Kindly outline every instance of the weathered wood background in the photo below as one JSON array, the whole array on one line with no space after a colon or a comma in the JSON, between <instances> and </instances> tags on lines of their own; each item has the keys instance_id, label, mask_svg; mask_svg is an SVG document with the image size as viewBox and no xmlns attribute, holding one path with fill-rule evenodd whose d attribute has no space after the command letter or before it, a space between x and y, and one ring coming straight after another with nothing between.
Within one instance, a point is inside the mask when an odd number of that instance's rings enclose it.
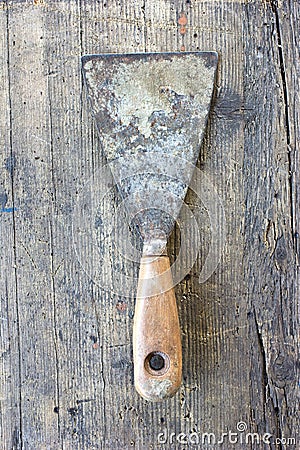
<instances>
[{"instance_id":1,"label":"weathered wood background","mask_svg":"<svg viewBox=\"0 0 300 450\"><path fill-rule=\"evenodd\" d=\"M300 6L298 1L248 0L186 0L94 0L14 0L0 3L1 113L0 160L1 318L1 392L0 449L125 449L188 448L184 440L206 432L214 433L217 439L230 430L238 433L239 443L216 443L210 448L297 449L299 394L297 382L299 270L299 157L296 146L299 139L299 34ZM134 391L131 338L134 304L134 289L130 298L111 293L91 281L88 268L84 270L75 251L72 233L76 208L85 184L105 163L88 108L80 70L80 56L87 53L199 50L218 50L220 57L215 99L198 166L212 182L224 206L227 223L227 239L216 271L205 283L199 284L198 277L211 241L208 215L199 198L190 193L186 202L197 217L201 234L201 252L188 277L177 286L183 345L184 368L182 388L175 398L161 404L148 404ZM111 250L111 257L105 259L107 278L113 280L116 273L137 272L137 265L129 265ZM248 432L271 433L270 443L245 443L245 432L237 431L238 422L245 422ZM109 222L117 213L117 195L104 199L102 211ZM113 249L113 235L105 234L105 222L99 233L99 247ZM170 252L174 257L180 244L177 228L170 240ZM95 262L91 251L90 270Z\"/></svg>"}]
</instances>

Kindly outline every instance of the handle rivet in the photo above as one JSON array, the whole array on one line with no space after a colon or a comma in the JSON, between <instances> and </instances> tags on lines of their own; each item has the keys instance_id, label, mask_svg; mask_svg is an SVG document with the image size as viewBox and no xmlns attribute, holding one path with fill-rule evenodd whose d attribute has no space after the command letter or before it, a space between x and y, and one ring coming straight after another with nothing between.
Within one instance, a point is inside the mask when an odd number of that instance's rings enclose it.
<instances>
[{"instance_id":1,"label":"handle rivet","mask_svg":"<svg viewBox=\"0 0 300 450\"><path fill-rule=\"evenodd\" d=\"M166 353L159 351L156 351L149 353L144 362L144 366L150 375L155 376L161 376L165 374L169 369L170 367L170 361L169 357Z\"/></svg>"},{"instance_id":2,"label":"handle rivet","mask_svg":"<svg viewBox=\"0 0 300 450\"><path fill-rule=\"evenodd\" d=\"M152 370L158 371L163 369L165 365L165 360L161 354L159 353L154 352L154 353L150 355L149 360L149 364Z\"/></svg>"}]
</instances>

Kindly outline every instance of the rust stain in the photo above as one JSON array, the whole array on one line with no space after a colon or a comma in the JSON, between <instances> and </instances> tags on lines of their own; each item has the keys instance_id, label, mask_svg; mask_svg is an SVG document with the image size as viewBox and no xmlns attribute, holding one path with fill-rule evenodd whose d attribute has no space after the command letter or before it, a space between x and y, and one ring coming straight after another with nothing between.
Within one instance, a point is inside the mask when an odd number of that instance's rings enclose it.
<instances>
[{"instance_id":1,"label":"rust stain","mask_svg":"<svg viewBox=\"0 0 300 450\"><path fill-rule=\"evenodd\" d=\"M184 52L185 51L185 47L183 44L180 49L180 51Z\"/></svg>"},{"instance_id":2,"label":"rust stain","mask_svg":"<svg viewBox=\"0 0 300 450\"><path fill-rule=\"evenodd\" d=\"M99 348L99 344L98 343L94 343L93 345L93 349L98 349Z\"/></svg>"},{"instance_id":3,"label":"rust stain","mask_svg":"<svg viewBox=\"0 0 300 450\"><path fill-rule=\"evenodd\" d=\"M179 25L184 26L187 24L187 17L185 13L183 12L180 14L180 18L178 20Z\"/></svg>"},{"instance_id":4,"label":"rust stain","mask_svg":"<svg viewBox=\"0 0 300 450\"><path fill-rule=\"evenodd\" d=\"M186 26L188 21L187 18L186 14L183 12L181 12L178 21L179 26L180 24L180 28L179 30L180 34L184 35L186 32Z\"/></svg>"},{"instance_id":5,"label":"rust stain","mask_svg":"<svg viewBox=\"0 0 300 450\"><path fill-rule=\"evenodd\" d=\"M127 308L127 304L124 302L119 302L116 304L116 308L119 309L117 310L122 312L125 311Z\"/></svg>"}]
</instances>

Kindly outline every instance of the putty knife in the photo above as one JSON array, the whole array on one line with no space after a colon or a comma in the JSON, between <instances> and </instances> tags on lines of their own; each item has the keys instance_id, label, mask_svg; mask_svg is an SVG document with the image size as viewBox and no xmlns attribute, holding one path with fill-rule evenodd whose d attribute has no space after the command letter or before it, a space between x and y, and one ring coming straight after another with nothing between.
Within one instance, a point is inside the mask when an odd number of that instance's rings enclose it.
<instances>
[{"instance_id":1,"label":"putty knife","mask_svg":"<svg viewBox=\"0 0 300 450\"><path fill-rule=\"evenodd\" d=\"M210 107L218 58L216 52L188 52L182 53L107 54L83 56L82 61L84 78L101 142L129 217L143 240L143 245L134 318L133 337L134 376L136 390L147 400L158 401L173 396L180 386L182 369L182 357L180 329L169 260L166 250L166 243L185 197L192 172L189 167L196 165Z\"/></svg>"}]
</instances>

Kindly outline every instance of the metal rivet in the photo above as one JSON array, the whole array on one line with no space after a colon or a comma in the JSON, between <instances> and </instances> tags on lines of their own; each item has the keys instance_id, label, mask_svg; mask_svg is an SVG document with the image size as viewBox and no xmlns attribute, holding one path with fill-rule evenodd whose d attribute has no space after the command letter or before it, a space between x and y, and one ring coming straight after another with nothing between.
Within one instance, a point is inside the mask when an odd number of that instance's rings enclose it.
<instances>
[{"instance_id":1,"label":"metal rivet","mask_svg":"<svg viewBox=\"0 0 300 450\"><path fill-rule=\"evenodd\" d=\"M164 368L165 364L165 360L163 356L159 353L154 353L150 356L149 360L149 364L151 369L156 371L161 370Z\"/></svg>"}]
</instances>

